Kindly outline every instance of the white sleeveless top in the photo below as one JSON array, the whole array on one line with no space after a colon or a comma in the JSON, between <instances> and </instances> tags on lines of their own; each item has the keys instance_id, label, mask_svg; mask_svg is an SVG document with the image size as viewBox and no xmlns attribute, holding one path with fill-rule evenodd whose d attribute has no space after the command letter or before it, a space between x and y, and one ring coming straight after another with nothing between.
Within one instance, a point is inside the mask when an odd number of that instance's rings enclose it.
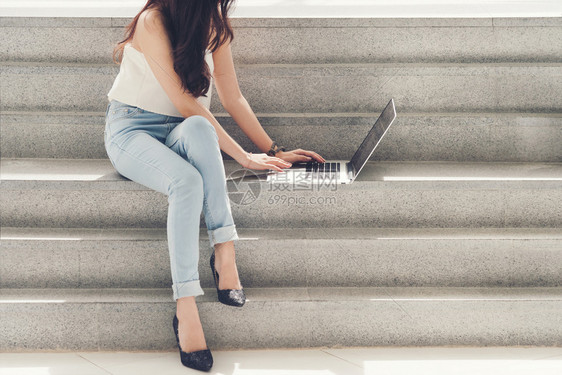
<instances>
[{"instance_id":1,"label":"white sleeveless top","mask_svg":"<svg viewBox=\"0 0 562 375\"><path fill-rule=\"evenodd\" d=\"M123 55L118 75L116 77L112 87L107 95L109 102L113 99L148 111L170 116L179 117L184 117L176 108L156 78L146 60L144 54L134 48L130 42L124 46ZM201 96L196 99L209 110L210 107L212 89L210 85L206 97ZM215 71L211 52L208 49L204 59L209 66L211 74ZM213 79L211 75L211 86L213 83Z\"/></svg>"}]
</instances>

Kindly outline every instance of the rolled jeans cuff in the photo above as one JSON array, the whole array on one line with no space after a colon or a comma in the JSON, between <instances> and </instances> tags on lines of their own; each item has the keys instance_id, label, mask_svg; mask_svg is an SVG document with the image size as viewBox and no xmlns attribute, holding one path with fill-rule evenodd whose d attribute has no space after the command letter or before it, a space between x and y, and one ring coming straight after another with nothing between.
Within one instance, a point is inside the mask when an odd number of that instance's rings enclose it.
<instances>
[{"instance_id":1,"label":"rolled jeans cuff","mask_svg":"<svg viewBox=\"0 0 562 375\"><path fill-rule=\"evenodd\" d=\"M211 249L214 249L215 244L220 243L226 242L239 239L237 234L236 227L233 223L233 225L221 227L213 230L208 230L209 241Z\"/></svg>"},{"instance_id":2,"label":"rolled jeans cuff","mask_svg":"<svg viewBox=\"0 0 562 375\"><path fill-rule=\"evenodd\" d=\"M196 296L205 294L200 285L200 281L198 278L197 280L185 281L187 282L174 283L172 286L173 292L173 296L174 300L184 297Z\"/></svg>"}]
</instances>

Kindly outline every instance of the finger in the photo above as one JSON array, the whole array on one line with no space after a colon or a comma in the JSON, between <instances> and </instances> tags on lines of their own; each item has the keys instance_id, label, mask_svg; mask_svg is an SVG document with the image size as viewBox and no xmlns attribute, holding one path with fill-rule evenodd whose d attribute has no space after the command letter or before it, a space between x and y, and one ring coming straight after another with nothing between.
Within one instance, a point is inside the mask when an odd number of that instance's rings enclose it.
<instances>
[{"instance_id":1,"label":"finger","mask_svg":"<svg viewBox=\"0 0 562 375\"><path fill-rule=\"evenodd\" d=\"M297 154L295 162L309 161L313 159L311 158L313 157L302 154Z\"/></svg>"},{"instance_id":2,"label":"finger","mask_svg":"<svg viewBox=\"0 0 562 375\"><path fill-rule=\"evenodd\" d=\"M315 153L315 155L313 157L317 160L323 162L327 161L322 157L319 155Z\"/></svg>"},{"instance_id":3,"label":"finger","mask_svg":"<svg viewBox=\"0 0 562 375\"><path fill-rule=\"evenodd\" d=\"M274 162L280 164L284 166L290 166L293 164L290 162L286 161L283 159L275 157L268 157L268 159L263 162L269 163Z\"/></svg>"},{"instance_id":4,"label":"finger","mask_svg":"<svg viewBox=\"0 0 562 375\"><path fill-rule=\"evenodd\" d=\"M275 158L276 161L285 165L291 166L292 164L292 163L287 161L283 159L277 158Z\"/></svg>"},{"instance_id":5,"label":"finger","mask_svg":"<svg viewBox=\"0 0 562 375\"><path fill-rule=\"evenodd\" d=\"M326 160L318 154L316 152L312 152L311 151L312 157L321 162L325 162Z\"/></svg>"},{"instance_id":6,"label":"finger","mask_svg":"<svg viewBox=\"0 0 562 375\"><path fill-rule=\"evenodd\" d=\"M264 160L262 164L277 168L287 168L291 166L292 164L282 159L274 157L269 157L268 160Z\"/></svg>"},{"instance_id":7,"label":"finger","mask_svg":"<svg viewBox=\"0 0 562 375\"><path fill-rule=\"evenodd\" d=\"M284 172L283 169L279 168L279 167L272 164L263 164L268 167L267 168L267 169L271 169L279 172Z\"/></svg>"},{"instance_id":8,"label":"finger","mask_svg":"<svg viewBox=\"0 0 562 375\"><path fill-rule=\"evenodd\" d=\"M321 162L325 162L325 159L315 152L306 150L301 150L298 154L307 156L313 158L318 161Z\"/></svg>"},{"instance_id":9,"label":"finger","mask_svg":"<svg viewBox=\"0 0 562 375\"><path fill-rule=\"evenodd\" d=\"M309 155L310 155L317 160L321 161L325 161L326 160L317 153L312 151L311 150Z\"/></svg>"},{"instance_id":10,"label":"finger","mask_svg":"<svg viewBox=\"0 0 562 375\"><path fill-rule=\"evenodd\" d=\"M298 154L303 155L309 156L313 156L315 153L315 152L307 150L302 150L298 152Z\"/></svg>"},{"instance_id":11,"label":"finger","mask_svg":"<svg viewBox=\"0 0 562 375\"><path fill-rule=\"evenodd\" d=\"M272 160L267 162L265 162L269 165L270 165L277 167L284 168L288 168L293 164L287 164L283 161Z\"/></svg>"}]
</instances>

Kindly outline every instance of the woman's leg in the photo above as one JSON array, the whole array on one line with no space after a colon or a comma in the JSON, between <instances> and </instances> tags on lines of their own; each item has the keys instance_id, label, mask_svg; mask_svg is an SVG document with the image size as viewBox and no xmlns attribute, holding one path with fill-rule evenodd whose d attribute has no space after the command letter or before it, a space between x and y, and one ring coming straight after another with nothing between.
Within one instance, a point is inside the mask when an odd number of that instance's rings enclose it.
<instances>
[{"instance_id":1,"label":"woman's leg","mask_svg":"<svg viewBox=\"0 0 562 375\"><path fill-rule=\"evenodd\" d=\"M199 256L199 233L200 217L203 204L203 181L197 169L163 144L151 134L152 127L148 125L134 126L135 122L145 120L147 113L141 113L132 118L119 121L130 121L131 125L124 126L120 122L118 134L114 134L108 146L108 153L117 171L122 175L134 181L168 196L167 234L171 268L173 296L175 300L182 297L200 295L204 293L200 285L198 270ZM165 123L152 126L168 128Z\"/></svg>"},{"instance_id":2,"label":"woman's leg","mask_svg":"<svg viewBox=\"0 0 562 375\"><path fill-rule=\"evenodd\" d=\"M115 102L113 106L108 106L105 136L106 149L112 163L121 175L168 196L167 234L173 285L173 295L177 303L178 326L180 345L183 351L188 352L206 349L207 347L194 296L203 294L199 281L198 269L199 255L199 229L203 200L203 182L200 174L193 166L163 144L168 132L169 124L164 123L168 117L153 113Z\"/></svg>"},{"instance_id":3,"label":"woman's leg","mask_svg":"<svg viewBox=\"0 0 562 375\"><path fill-rule=\"evenodd\" d=\"M222 243L238 239L235 225L232 216L226 181L224 166L218 140L218 136L214 127L205 117L196 115L187 118L172 129L166 140L166 145L195 167L199 172L203 179L204 198L203 207L211 248L217 243Z\"/></svg>"},{"instance_id":4,"label":"woman's leg","mask_svg":"<svg viewBox=\"0 0 562 375\"><path fill-rule=\"evenodd\" d=\"M219 289L241 289L235 262L234 240L238 239L236 228L232 216L226 181L224 166L218 142L218 136L213 125L204 116L191 116L175 126L166 139L166 145L192 164L202 176L204 193L203 209L211 247L216 249L216 258L215 265L220 275L219 284Z\"/></svg>"}]
</instances>

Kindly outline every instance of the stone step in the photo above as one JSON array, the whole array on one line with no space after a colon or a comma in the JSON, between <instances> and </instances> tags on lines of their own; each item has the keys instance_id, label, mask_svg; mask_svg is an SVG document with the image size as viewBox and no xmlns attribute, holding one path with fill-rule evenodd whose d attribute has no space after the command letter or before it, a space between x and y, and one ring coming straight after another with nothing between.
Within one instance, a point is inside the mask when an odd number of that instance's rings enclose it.
<instances>
[{"instance_id":1,"label":"stone step","mask_svg":"<svg viewBox=\"0 0 562 375\"><path fill-rule=\"evenodd\" d=\"M358 18L232 18L235 38L232 45L234 61L238 64L315 63L449 62L562 62L562 54L558 47L562 26L562 17L535 18L523 17L472 18L444 17L442 13L438 18L407 17L365 18L365 14ZM38 61L112 63L112 48L124 38L125 27L133 17L91 17L2 17L0 28L3 37L0 41L0 61ZM403 6L398 14L405 14Z\"/></svg>"},{"instance_id":2,"label":"stone step","mask_svg":"<svg viewBox=\"0 0 562 375\"><path fill-rule=\"evenodd\" d=\"M562 161L562 113L547 114L533 113L399 113L395 122L370 160L389 161L448 161L557 162ZM0 147L3 158L54 158L103 159L107 157L103 141L105 118L104 112L44 112L6 111L0 113ZM343 113L281 114L257 113L258 119L269 135L290 149L300 148L314 150L327 159L350 159L379 114L369 113ZM216 118L230 135L247 151L261 152L226 113L214 113ZM303 137L303 134L318 134L314 137ZM229 155L223 154L225 159L233 160ZM338 142L337 148L332 145L336 138Z\"/></svg>"},{"instance_id":3,"label":"stone step","mask_svg":"<svg viewBox=\"0 0 562 375\"><path fill-rule=\"evenodd\" d=\"M312 186L275 184L265 181L265 171L246 170L233 160L224 162L234 220L238 227L282 228L309 227L398 227L402 228L423 227L473 228L492 227L561 227L562 213L558 204L562 199L562 163L471 163L441 162L368 162L356 181L349 185L320 185ZM108 159L2 159L0 164L1 172L0 196L2 225L8 227L64 227L83 228L134 227L166 227L168 201L167 196L119 175Z\"/></svg>"},{"instance_id":4,"label":"stone step","mask_svg":"<svg viewBox=\"0 0 562 375\"><path fill-rule=\"evenodd\" d=\"M557 228L331 228L327 231L317 228L278 229L274 228L238 228L240 240L236 242L237 264L243 287L429 287L562 287L562 229ZM172 284L165 228L120 228L102 229L80 228L18 228L2 227L0 238L2 245L0 252L0 288L168 288ZM206 230L200 231L200 262L199 277L203 288L214 288L214 283L209 265L210 250Z\"/></svg>"},{"instance_id":5,"label":"stone step","mask_svg":"<svg viewBox=\"0 0 562 375\"><path fill-rule=\"evenodd\" d=\"M276 113L318 113L351 112L380 113L390 98L394 98L398 113L409 112L562 112L562 63L442 64L318 64L298 65L288 64L238 65L237 69L241 90L255 112ZM107 95L118 72L118 67L109 65L37 63L4 63L0 64L2 78L0 85L2 92L1 110L86 111L105 111L107 104ZM225 112L213 87L211 112Z\"/></svg>"},{"instance_id":6,"label":"stone step","mask_svg":"<svg viewBox=\"0 0 562 375\"><path fill-rule=\"evenodd\" d=\"M468 345L473 346L517 346L521 345L558 346L562 344L562 288L246 288L247 302L242 309L224 305L216 301L216 291L208 289L198 299L198 307L208 346L212 349L277 348L301 347L416 346ZM176 346L172 326L176 305L169 289L1 289L0 294L0 313L2 317L3 333L0 337L0 351L78 350L173 350Z\"/></svg>"}]
</instances>

